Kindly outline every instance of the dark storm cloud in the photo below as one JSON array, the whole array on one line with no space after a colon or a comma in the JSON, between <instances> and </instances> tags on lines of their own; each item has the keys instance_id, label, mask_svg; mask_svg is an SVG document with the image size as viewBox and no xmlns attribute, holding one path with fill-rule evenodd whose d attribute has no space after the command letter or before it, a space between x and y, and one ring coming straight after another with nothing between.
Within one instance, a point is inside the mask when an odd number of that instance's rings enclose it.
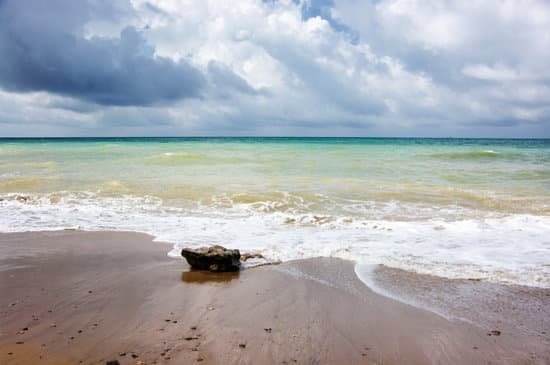
<instances>
[{"instance_id":1,"label":"dark storm cloud","mask_svg":"<svg viewBox=\"0 0 550 365\"><path fill-rule=\"evenodd\" d=\"M82 28L95 14L105 19L104 14L112 16L118 12L130 11L131 7L116 7L105 1L75 1L69 0L31 1L5 0L0 2L0 87L15 92L44 91L68 96L103 105L135 105L144 106L199 96L205 81L201 72L184 61L175 62L170 59L154 56L154 50L148 45L140 32L133 27L124 28L118 38L84 37Z\"/></svg>"}]
</instances>

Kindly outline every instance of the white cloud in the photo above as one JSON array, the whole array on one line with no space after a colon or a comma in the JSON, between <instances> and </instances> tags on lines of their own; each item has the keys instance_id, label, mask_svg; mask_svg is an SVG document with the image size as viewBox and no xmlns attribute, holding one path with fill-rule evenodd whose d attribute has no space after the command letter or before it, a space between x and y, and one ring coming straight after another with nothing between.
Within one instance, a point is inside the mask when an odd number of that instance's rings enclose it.
<instances>
[{"instance_id":1,"label":"white cloud","mask_svg":"<svg viewBox=\"0 0 550 365\"><path fill-rule=\"evenodd\" d=\"M242 0L231 2L212 0L132 0L130 7L121 9L118 18L94 17L85 26L85 36L115 37L128 24L140 29L158 57L187 62L203 72L209 84L200 97L149 107L109 107L95 108L68 101L45 104L36 110L27 108L32 98L26 94L18 105L30 115L41 112L48 120L74 118L74 125L84 124L86 134L116 134L117 130L132 134L132 119L137 134L146 134L148 122L151 134L200 134L401 135L462 135L517 136L540 135L541 129L550 137L550 71L547 66L550 62L550 4L543 1L418 1L384 0L380 1L336 0L329 12L332 18L317 16L303 17L302 5L314 6L314 2ZM334 21L359 34L358 40L335 25ZM3 111L0 117L17 119L14 111ZM51 127L62 134L66 126Z\"/></svg>"},{"instance_id":2,"label":"white cloud","mask_svg":"<svg viewBox=\"0 0 550 365\"><path fill-rule=\"evenodd\" d=\"M482 64L478 64L474 65L470 65L466 66L462 69L462 73L467 76L483 80L498 81L515 81L520 79L521 77L520 73L514 69L501 65L490 66Z\"/></svg>"}]
</instances>

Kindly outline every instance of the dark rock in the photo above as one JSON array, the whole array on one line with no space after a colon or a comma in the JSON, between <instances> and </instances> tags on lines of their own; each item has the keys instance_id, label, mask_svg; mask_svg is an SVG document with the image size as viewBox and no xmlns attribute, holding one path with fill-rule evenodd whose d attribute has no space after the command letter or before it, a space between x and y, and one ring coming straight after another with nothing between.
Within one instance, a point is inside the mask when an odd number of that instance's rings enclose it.
<instances>
[{"instance_id":1,"label":"dark rock","mask_svg":"<svg viewBox=\"0 0 550 365\"><path fill-rule=\"evenodd\" d=\"M119 361L117 360L110 360L106 362L106 365L120 365Z\"/></svg>"},{"instance_id":2,"label":"dark rock","mask_svg":"<svg viewBox=\"0 0 550 365\"><path fill-rule=\"evenodd\" d=\"M227 249L221 246L213 246L209 247L204 247L197 249L184 248L181 253L182 255L193 268L212 271L215 272L223 272L238 271L240 268L240 251L236 249Z\"/></svg>"},{"instance_id":3,"label":"dark rock","mask_svg":"<svg viewBox=\"0 0 550 365\"><path fill-rule=\"evenodd\" d=\"M240 343L239 346L241 348L246 348L246 344L244 343Z\"/></svg>"}]
</instances>

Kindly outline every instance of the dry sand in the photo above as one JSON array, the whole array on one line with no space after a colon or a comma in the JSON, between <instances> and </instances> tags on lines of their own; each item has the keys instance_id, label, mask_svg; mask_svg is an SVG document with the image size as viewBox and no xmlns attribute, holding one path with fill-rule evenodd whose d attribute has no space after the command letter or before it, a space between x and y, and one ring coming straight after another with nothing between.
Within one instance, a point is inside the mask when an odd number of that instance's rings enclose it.
<instances>
[{"instance_id":1,"label":"dry sand","mask_svg":"<svg viewBox=\"0 0 550 365\"><path fill-rule=\"evenodd\" d=\"M489 321L469 322L450 319L375 293L355 277L353 263L336 259L313 259L251 269L234 274L212 274L190 271L184 260L166 257L170 245L154 242L148 235L132 233L63 231L7 234L0 234L0 364L101 364L116 359L122 364L295 364L550 364L550 352L546 315L549 291L542 289L526 290L542 300L542 308L532 310L524 327L515 330L506 320L500 329L498 315L503 319L515 312L502 311ZM415 282L426 282L425 278L407 273L392 272L389 276L393 288L401 286L409 291ZM452 294L442 280L429 286L417 286L432 298L439 292L447 299L439 302L452 303ZM513 303L517 298L502 296L490 303ZM481 299L471 300L473 307L486 302L480 289ZM501 331L500 335L487 335L493 330ZM469 305L462 297L461 308Z\"/></svg>"}]
</instances>

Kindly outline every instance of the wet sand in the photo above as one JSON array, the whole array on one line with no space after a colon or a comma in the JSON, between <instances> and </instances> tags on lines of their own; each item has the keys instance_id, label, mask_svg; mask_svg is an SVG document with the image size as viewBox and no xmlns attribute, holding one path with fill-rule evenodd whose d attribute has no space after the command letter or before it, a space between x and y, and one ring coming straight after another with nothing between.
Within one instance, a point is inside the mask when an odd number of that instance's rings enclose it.
<instances>
[{"instance_id":1,"label":"wet sand","mask_svg":"<svg viewBox=\"0 0 550 365\"><path fill-rule=\"evenodd\" d=\"M191 271L185 261L166 257L171 245L154 242L148 235L132 233L63 231L30 233L0 234L0 364L101 364L116 359L122 364L411 364L550 364L550 345L547 335L547 290L527 289L524 298L541 299L541 307L532 306L523 326L513 326L503 319L516 315L507 303L516 301L503 290L496 299L493 291L477 290L476 299L461 297L461 308L471 306L470 311L482 313L486 310L480 303L491 303L499 308L488 321L466 321L448 318L375 293L358 280L351 262L335 259L312 259L250 269L238 273L218 275ZM400 286L405 294L416 282L425 283L427 278L396 271L379 276L396 292ZM452 298L437 302L442 306L450 302L457 291L445 290L445 281L436 281L429 285L418 285L412 292L430 292L430 297ZM472 287L483 288L484 283L471 282Z\"/></svg>"}]
</instances>

